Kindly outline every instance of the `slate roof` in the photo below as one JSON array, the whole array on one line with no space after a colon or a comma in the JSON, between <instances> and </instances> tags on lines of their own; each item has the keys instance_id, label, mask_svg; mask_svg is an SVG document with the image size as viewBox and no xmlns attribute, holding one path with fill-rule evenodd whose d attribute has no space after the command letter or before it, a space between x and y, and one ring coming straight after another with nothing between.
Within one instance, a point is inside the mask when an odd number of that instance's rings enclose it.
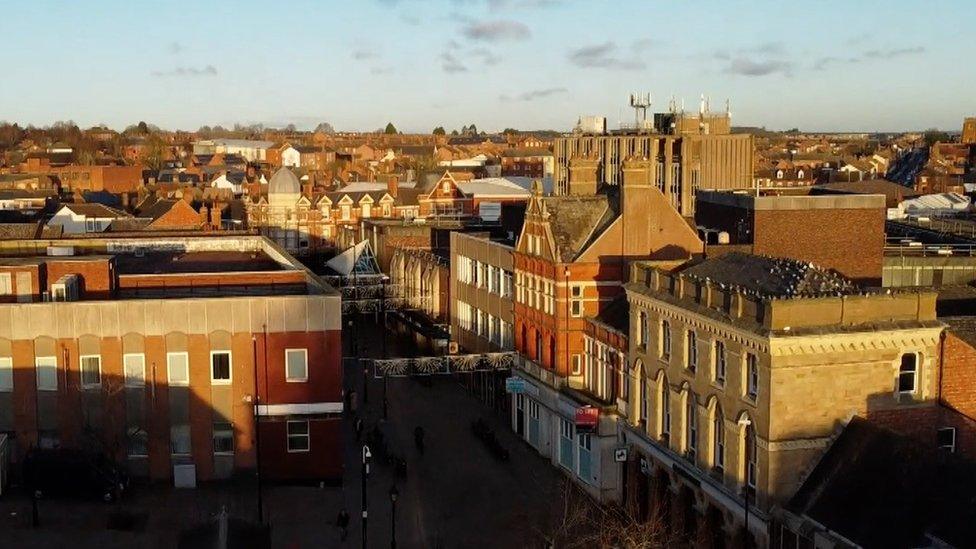
<instances>
[{"instance_id":1,"label":"slate roof","mask_svg":"<svg viewBox=\"0 0 976 549\"><path fill-rule=\"evenodd\" d=\"M613 197L605 194L581 196L570 195L545 197L544 202L550 216L549 221L554 238L563 262L572 262L595 237L602 233L603 229L616 217L616 203Z\"/></svg>"},{"instance_id":2,"label":"slate roof","mask_svg":"<svg viewBox=\"0 0 976 549\"><path fill-rule=\"evenodd\" d=\"M860 417L854 417L785 507L794 513L807 516L865 548L905 548L930 546L924 535L929 534L958 547L971 547L976 535L976 464L880 427Z\"/></svg>"},{"instance_id":3,"label":"slate roof","mask_svg":"<svg viewBox=\"0 0 976 549\"><path fill-rule=\"evenodd\" d=\"M702 279L707 279L719 284L739 287L764 297L784 298L799 297L820 297L859 293L858 289L849 279L813 264L792 259L768 257L737 252L732 252L721 256L708 259L683 270L683 274Z\"/></svg>"},{"instance_id":4,"label":"slate roof","mask_svg":"<svg viewBox=\"0 0 976 549\"><path fill-rule=\"evenodd\" d=\"M814 192L821 193L821 192L853 194L880 194L885 195L887 203L899 202L907 198L918 196L914 189L883 179L870 179L870 180L843 182L835 182L818 185L814 188Z\"/></svg>"},{"instance_id":5,"label":"slate roof","mask_svg":"<svg viewBox=\"0 0 976 549\"><path fill-rule=\"evenodd\" d=\"M104 218L111 218L130 217L128 213L97 203L68 203L63 205L77 215L83 215L87 217Z\"/></svg>"},{"instance_id":6,"label":"slate roof","mask_svg":"<svg viewBox=\"0 0 976 549\"><path fill-rule=\"evenodd\" d=\"M939 320L947 324L949 331L970 345L976 348L976 317L972 316L949 316L947 317L939 317Z\"/></svg>"},{"instance_id":7,"label":"slate roof","mask_svg":"<svg viewBox=\"0 0 976 549\"><path fill-rule=\"evenodd\" d=\"M605 307L597 316L590 319L597 323L602 324L621 333L626 337L629 333L629 308L626 296L624 295L618 297Z\"/></svg>"}]
</instances>

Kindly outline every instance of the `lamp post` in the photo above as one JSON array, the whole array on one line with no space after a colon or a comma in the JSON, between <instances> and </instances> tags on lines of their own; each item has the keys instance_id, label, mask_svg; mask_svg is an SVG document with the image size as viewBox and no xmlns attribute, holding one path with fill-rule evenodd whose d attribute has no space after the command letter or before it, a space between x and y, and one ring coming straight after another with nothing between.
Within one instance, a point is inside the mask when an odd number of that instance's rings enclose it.
<instances>
[{"instance_id":1,"label":"lamp post","mask_svg":"<svg viewBox=\"0 0 976 549\"><path fill-rule=\"evenodd\" d=\"M396 549L397 544L396 541L396 504L399 493L395 484L390 487L389 493L391 504L391 549Z\"/></svg>"},{"instance_id":2,"label":"lamp post","mask_svg":"<svg viewBox=\"0 0 976 549\"><path fill-rule=\"evenodd\" d=\"M387 358L387 345L386 340L387 336L386 329L386 311L385 307L386 285L389 278L384 274L381 280L381 297L380 301L381 313L381 319L382 325L380 330L382 341L382 358ZM388 386L388 378L384 374L383 381L383 418L387 420L388 414L388 400L387 396Z\"/></svg>"},{"instance_id":3,"label":"lamp post","mask_svg":"<svg viewBox=\"0 0 976 549\"><path fill-rule=\"evenodd\" d=\"M748 454L752 451L750 436L756 436L749 427L753 424L750 419L746 417L741 417L738 423L745 431L744 439L746 447L746 454L747 462L745 466L745 474L743 490L744 506L744 538L743 542L746 549L751 548L751 536L749 530L749 506L750 482L749 461L756 458Z\"/></svg>"},{"instance_id":4,"label":"lamp post","mask_svg":"<svg viewBox=\"0 0 976 549\"><path fill-rule=\"evenodd\" d=\"M260 398L258 388L257 343L256 336L252 335L253 372L254 390L253 406L254 414L255 446L256 471L257 489L257 504L258 522L263 525L263 501L260 453L260 414L259 410Z\"/></svg>"},{"instance_id":5,"label":"lamp post","mask_svg":"<svg viewBox=\"0 0 976 549\"><path fill-rule=\"evenodd\" d=\"M367 520L368 516L367 503L367 484L369 473L369 461L371 457L371 453L368 446L364 445L362 447L362 501L361 509L362 547L363 549L367 549Z\"/></svg>"}]
</instances>

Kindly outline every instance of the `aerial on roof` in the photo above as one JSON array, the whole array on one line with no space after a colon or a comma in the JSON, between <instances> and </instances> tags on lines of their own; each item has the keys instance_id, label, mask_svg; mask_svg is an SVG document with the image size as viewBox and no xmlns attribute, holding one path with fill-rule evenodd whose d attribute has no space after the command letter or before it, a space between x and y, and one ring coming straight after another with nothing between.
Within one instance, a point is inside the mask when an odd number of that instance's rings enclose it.
<instances>
[{"instance_id":1,"label":"aerial on roof","mask_svg":"<svg viewBox=\"0 0 976 549\"><path fill-rule=\"evenodd\" d=\"M711 258L686 268L682 272L687 276L709 280L717 284L741 288L764 297L820 297L855 294L860 291L851 281L843 276L810 263L791 259L755 255L738 252L733 252L720 256Z\"/></svg>"}]
</instances>

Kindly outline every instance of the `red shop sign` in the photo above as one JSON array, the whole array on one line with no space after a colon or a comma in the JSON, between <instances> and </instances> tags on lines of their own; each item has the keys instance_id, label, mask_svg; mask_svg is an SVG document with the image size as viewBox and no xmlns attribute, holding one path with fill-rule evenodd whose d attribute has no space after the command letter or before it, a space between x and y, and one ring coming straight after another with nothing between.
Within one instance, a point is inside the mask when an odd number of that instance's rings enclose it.
<instances>
[{"instance_id":1,"label":"red shop sign","mask_svg":"<svg viewBox=\"0 0 976 549\"><path fill-rule=\"evenodd\" d=\"M575 414L575 423L577 430L587 432L596 430L599 418L599 409L591 406L584 406L586 407L577 408Z\"/></svg>"}]
</instances>

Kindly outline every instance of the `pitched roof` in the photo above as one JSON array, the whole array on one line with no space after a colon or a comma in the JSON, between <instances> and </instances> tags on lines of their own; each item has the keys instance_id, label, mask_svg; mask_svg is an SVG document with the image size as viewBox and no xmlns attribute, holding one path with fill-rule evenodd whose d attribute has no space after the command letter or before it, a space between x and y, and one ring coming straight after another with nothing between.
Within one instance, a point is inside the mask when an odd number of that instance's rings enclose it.
<instances>
[{"instance_id":1,"label":"pitched roof","mask_svg":"<svg viewBox=\"0 0 976 549\"><path fill-rule=\"evenodd\" d=\"M930 534L954 546L971 546L976 533L976 464L924 445L918 441L877 426L862 418L854 417L785 507L794 513L805 515L863 547L905 548L930 546L924 535Z\"/></svg>"},{"instance_id":2,"label":"pitched roof","mask_svg":"<svg viewBox=\"0 0 976 549\"><path fill-rule=\"evenodd\" d=\"M113 218L131 217L128 213L97 203L67 203L62 205L77 215L82 215L86 217L103 218Z\"/></svg>"},{"instance_id":3,"label":"pitched roof","mask_svg":"<svg viewBox=\"0 0 976 549\"><path fill-rule=\"evenodd\" d=\"M601 231L616 217L615 204L609 195L602 194L597 195L579 196L572 195L547 197L543 199L546 209L550 213L549 222L562 262L572 262Z\"/></svg>"},{"instance_id":4,"label":"pitched roof","mask_svg":"<svg viewBox=\"0 0 976 549\"><path fill-rule=\"evenodd\" d=\"M817 297L852 294L859 291L851 281L840 275L809 263L792 259L768 257L737 252L731 252L717 257L711 258L684 269L683 274L701 279L708 279L719 284L738 287L768 297Z\"/></svg>"},{"instance_id":5,"label":"pitched roof","mask_svg":"<svg viewBox=\"0 0 976 549\"><path fill-rule=\"evenodd\" d=\"M494 178L476 179L464 181L458 181L458 187L468 196L509 196L529 198L531 194L528 189L506 178Z\"/></svg>"}]
</instances>

